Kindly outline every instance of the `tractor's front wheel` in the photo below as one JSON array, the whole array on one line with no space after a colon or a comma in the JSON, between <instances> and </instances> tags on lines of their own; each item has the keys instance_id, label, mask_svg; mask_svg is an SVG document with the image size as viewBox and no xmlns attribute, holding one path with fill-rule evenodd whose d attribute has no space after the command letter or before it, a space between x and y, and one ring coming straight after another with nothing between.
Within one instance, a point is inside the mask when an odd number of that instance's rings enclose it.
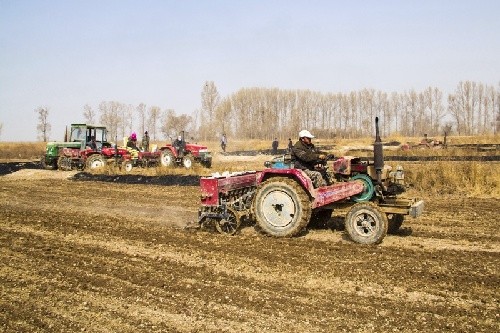
<instances>
[{"instance_id":1,"label":"tractor's front wheel","mask_svg":"<svg viewBox=\"0 0 500 333\"><path fill-rule=\"evenodd\" d=\"M45 156L43 156L40 161L42 169L46 169L55 170L58 168L57 161L58 163L58 159L52 159L48 165L46 161L47 161Z\"/></svg>"},{"instance_id":2,"label":"tractor's front wheel","mask_svg":"<svg viewBox=\"0 0 500 333\"><path fill-rule=\"evenodd\" d=\"M191 154L187 154L183 157L182 164L186 169L190 169L192 166L194 162L194 159L192 155Z\"/></svg>"},{"instance_id":3,"label":"tractor's front wheel","mask_svg":"<svg viewBox=\"0 0 500 333\"><path fill-rule=\"evenodd\" d=\"M162 151L160 159L161 161L161 165L165 167L169 167L173 166L175 159L174 154L168 149L166 149Z\"/></svg>"},{"instance_id":4,"label":"tractor's front wheel","mask_svg":"<svg viewBox=\"0 0 500 333\"><path fill-rule=\"evenodd\" d=\"M70 158L66 156L61 156L58 158L57 165L59 170L68 171L70 171L72 168L71 158Z\"/></svg>"},{"instance_id":5,"label":"tractor's front wheel","mask_svg":"<svg viewBox=\"0 0 500 333\"><path fill-rule=\"evenodd\" d=\"M258 225L262 231L270 235L278 237L289 237L296 236L306 227L310 220L311 216L311 204L308 195L304 189L294 180L282 177L273 177L259 185L253 203L253 213Z\"/></svg>"},{"instance_id":6,"label":"tractor's front wheel","mask_svg":"<svg viewBox=\"0 0 500 333\"><path fill-rule=\"evenodd\" d=\"M370 202L361 202L352 206L347 215L345 221L345 227L348 234L354 242L362 244L377 244L381 243L387 233L388 226L388 222L386 214L380 210L378 206Z\"/></svg>"},{"instance_id":7,"label":"tractor's front wheel","mask_svg":"<svg viewBox=\"0 0 500 333\"><path fill-rule=\"evenodd\" d=\"M87 168L91 170L102 168L106 165L106 161L105 161L104 157L98 154L94 154L96 155L91 155L87 160Z\"/></svg>"}]
</instances>

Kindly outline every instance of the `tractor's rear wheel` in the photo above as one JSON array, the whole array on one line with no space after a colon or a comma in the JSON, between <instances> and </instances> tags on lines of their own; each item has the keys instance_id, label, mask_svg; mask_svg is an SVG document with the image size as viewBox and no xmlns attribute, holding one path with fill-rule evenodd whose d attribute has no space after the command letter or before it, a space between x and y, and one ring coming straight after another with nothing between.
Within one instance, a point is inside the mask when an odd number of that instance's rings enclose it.
<instances>
[{"instance_id":1,"label":"tractor's rear wheel","mask_svg":"<svg viewBox=\"0 0 500 333\"><path fill-rule=\"evenodd\" d=\"M404 221L404 215L398 214L390 214L393 216L389 216L388 219L388 233L391 234L395 234L400 228Z\"/></svg>"},{"instance_id":2,"label":"tractor's rear wheel","mask_svg":"<svg viewBox=\"0 0 500 333\"><path fill-rule=\"evenodd\" d=\"M106 161L105 161L104 157L98 154L94 154L96 155L91 155L87 160L87 165L88 169L93 170L97 169L102 168L106 165Z\"/></svg>"},{"instance_id":3,"label":"tractor's rear wheel","mask_svg":"<svg viewBox=\"0 0 500 333\"><path fill-rule=\"evenodd\" d=\"M194 162L194 159L192 155L191 154L187 154L183 157L182 164L186 169L187 169L191 168Z\"/></svg>"},{"instance_id":4,"label":"tractor's rear wheel","mask_svg":"<svg viewBox=\"0 0 500 333\"><path fill-rule=\"evenodd\" d=\"M41 159L41 167L44 169L56 170L58 167L57 162L59 161L56 159L52 159L50 164L47 164L45 155Z\"/></svg>"},{"instance_id":5,"label":"tractor's rear wheel","mask_svg":"<svg viewBox=\"0 0 500 333\"><path fill-rule=\"evenodd\" d=\"M161 165L165 167L169 167L173 166L175 159L174 154L168 149L166 149L162 151L160 159L161 161Z\"/></svg>"},{"instance_id":6,"label":"tractor's rear wheel","mask_svg":"<svg viewBox=\"0 0 500 333\"><path fill-rule=\"evenodd\" d=\"M58 158L57 165L59 170L68 171L70 171L72 168L71 158L70 158L66 156L61 156Z\"/></svg>"},{"instance_id":7,"label":"tractor's rear wheel","mask_svg":"<svg viewBox=\"0 0 500 333\"><path fill-rule=\"evenodd\" d=\"M362 244L377 244L381 243L387 233L388 226L388 222L386 214L380 210L378 206L370 202L361 202L352 206L347 215L345 221L345 227L348 234L354 242Z\"/></svg>"},{"instance_id":8,"label":"tractor's rear wheel","mask_svg":"<svg viewBox=\"0 0 500 333\"><path fill-rule=\"evenodd\" d=\"M239 215L234 211L231 209L227 209L227 217L223 219L215 219L215 226L218 232L222 234L233 235L237 232L241 224Z\"/></svg>"},{"instance_id":9,"label":"tractor's rear wheel","mask_svg":"<svg viewBox=\"0 0 500 333\"><path fill-rule=\"evenodd\" d=\"M311 203L308 195L304 189L294 180L282 177L273 177L258 186L253 203L253 213L258 225L262 231L270 235L278 237L291 237L297 235L306 227L310 220L311 216Z\"/></svg>"}]
</instances>

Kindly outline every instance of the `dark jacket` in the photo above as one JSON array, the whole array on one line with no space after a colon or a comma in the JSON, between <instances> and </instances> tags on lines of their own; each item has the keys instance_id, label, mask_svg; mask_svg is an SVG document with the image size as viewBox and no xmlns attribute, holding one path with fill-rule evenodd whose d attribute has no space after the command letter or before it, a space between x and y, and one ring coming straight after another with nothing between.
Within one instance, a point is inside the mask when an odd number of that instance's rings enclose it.
<instances>
[{"instance_id":1,"label":"dark jacket","mask_svg":"<svg viewBox=\"0 0 500 333\"><path fill-rule=\"evenodd\" d=\"M292 148L291 154L292 160L294 163L295 168L301 169L305 169L314 170L314 166L320 162L319 156L321 152L315 148L314 144L307 145L302 142L299 139Z\"/></svg>"},{"instance_id":2,"label":"dark jacket","mask_svg":"<svg viewBox=\"0 0 500 333\"><path fill-rule=\"evenodd\" d=\"M185 148L185 141L183 140L175 139L172 145L176 148L179 149L181 148Z\"/></svg>"},{"instance_id":3,"label":"dark jacket","mask_svg":"<svg viewBox=\"0 0 500 333\"><path fill-rule=\"evenodd\" d=\"M136 141L135 141L130 138L129 138L127 142L127 148L132 148L130 149L138 150L137 144Z\"/></svg>"}]
</instances>

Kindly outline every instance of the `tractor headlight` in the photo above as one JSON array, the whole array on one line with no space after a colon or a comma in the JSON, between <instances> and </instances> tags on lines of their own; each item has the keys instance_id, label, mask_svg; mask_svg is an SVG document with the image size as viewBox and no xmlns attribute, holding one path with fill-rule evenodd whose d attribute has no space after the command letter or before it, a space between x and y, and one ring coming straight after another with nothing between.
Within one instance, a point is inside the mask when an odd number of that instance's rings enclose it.
<instances>
[{"instance_id":1,"label":"tractor headlight","mask_svg":"<svg viewBox=\"0 0 500 333\"><path fill-rule=\"evenodd\" d=\"M202 160L209 160L211 159L210 152L209 153L208 149L200 149L199 152L199 158Z\"/></svg>"}]
</instances>

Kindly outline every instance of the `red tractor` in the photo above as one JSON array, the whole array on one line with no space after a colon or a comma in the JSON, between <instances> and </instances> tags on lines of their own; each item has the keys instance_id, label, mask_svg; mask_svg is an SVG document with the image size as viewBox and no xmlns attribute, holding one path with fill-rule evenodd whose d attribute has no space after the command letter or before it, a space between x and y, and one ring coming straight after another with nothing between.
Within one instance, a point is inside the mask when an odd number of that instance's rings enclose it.
<instances>
[{"instance_id":1,"label":"red tractor","mask_svg":"<svg viewBox=\"0 0 500 333\"><path fill-rule=\"evenodd\" d=\"M131 157L126 149L114 147L107 140L107 134L106 127L98 125L82 124L72 124L70 129L69 136L64 142L49 142L46 146L46 152L42 160L42 165L56 169L67 170L77 169L81 170L86 168L91 169L98 168L113 162L119 166L127 168L131 163Z\"/></svg>"},{"instance_id":2,"label":"red tractor","mask_svg":"<svg viewBox=\"0 0 500 333\"><path fill-rule=\"evenodd\" d=\"M423 213L424 202L415 199L401 198L400 194L405 190L403 167L394 170L389 166L384 166L382 146L378 128L378 118L376 118L376 138L374 146L374 162L354 157L341 157L333 162L333 172L329 174L332 185L314 188L310 178L301 170L293 168L293 162L287 156L273 160L265 170L217 175L201 178L201 206L199 210L199 226L213 224L220 233L235 234L244 219L254 221L264 233L278 237L291 237L299 234L312 222L325 222L330 218L334 209L347 208L348 212L345 219L345 227L348 234L354 242L365 244L379 244L389 232L395 232L402 224L405 216L417 217Z\"/></svg>"},{"instance_id":3,"label":"red tractor","mask_svg":"<svg viewBox=\"0 0 500 333\"><path fill-rule=\"evenodd\" d=\"M160 160L162 165L166 167L175 166L183 166L188 169L192 167L193 163L199 163L205 167L210 169L212 162L212 157L206 146L186 142L184 136L184 131L182 131L181 136L171 144L167 144L160 148L161 154Z\"/></svg>"}]
</instances>

